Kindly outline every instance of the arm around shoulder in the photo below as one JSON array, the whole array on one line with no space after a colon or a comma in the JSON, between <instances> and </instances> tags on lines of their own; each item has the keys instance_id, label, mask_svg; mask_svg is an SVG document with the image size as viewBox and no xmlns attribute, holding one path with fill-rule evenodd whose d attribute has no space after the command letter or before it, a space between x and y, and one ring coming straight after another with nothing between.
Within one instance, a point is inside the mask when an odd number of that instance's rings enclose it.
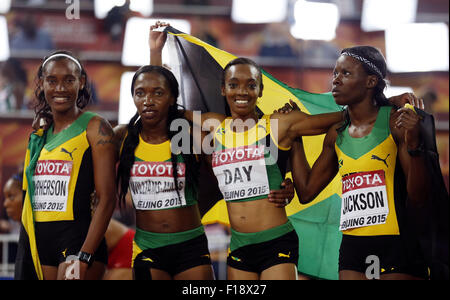
<instances>
[{"instance_id":1,"label":"arm around shoulder","mask_svg":"<svg viewBox=\"0 0 450 300\"><path fill-rule=\"evenodd\" d=\"M206 131L211 132L221 124L226 117L225 115L217 113L211 112L201 113L200 111L196 111L186 110L184 115L187 120L191 122L196 126L200 127L202 130Z\"/></svg>"},{"instance_id":2,"label":"arm around shoulder","mask_svg":"<svg viewBox=\"0 0 450 300\"><path fill-rule=\"evenodd\" d=\"M128 126L125 124L122 124L115 126L113 130L114 132L114 138L113 138L117 153L120 155L121 148L124 140L126 137L128 129Z\"/></svg>"},{"instance_id":3,"label":"arm around shoulder","mask_svg":"<svg viewBox=\"0 0 450 300\"><path fill-rule=\"evenodd\" d=\"M280 119L287 123L288 130L288 134L291 138L295 138L301 136L317 135L326 133L333 125L342 121L343 117L342 112L324 113L325 114L310 115L300 111L293 111L288 114L281 114L275 113L275 117L279 115Z\"/></svg>"}]
</instances>

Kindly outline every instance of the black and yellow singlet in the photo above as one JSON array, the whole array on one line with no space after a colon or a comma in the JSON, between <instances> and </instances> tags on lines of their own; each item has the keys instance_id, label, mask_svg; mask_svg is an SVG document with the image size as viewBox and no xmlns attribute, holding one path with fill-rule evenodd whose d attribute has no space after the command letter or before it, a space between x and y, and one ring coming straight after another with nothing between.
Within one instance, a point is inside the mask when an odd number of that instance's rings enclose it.
<instances>
[{"instance_id":1,"label":"black and yellow singlet","mask_svg":"<svg viewBox=\"0 0 450 300\"><path fill-rule=\"evenodd\" d=\"M347 126L343 132L338 135L335 148L339 164L339 173L342 178L342 197L340 229L345 235L363 236L400 235L396 207L395 182L395 175L397 159L397 146L390 131L389 125L391 106L381 106L377 118L370 134L361 138L354 138L349 135Z\"/></svg>"},{"instance_id":2,"label":"black and yellow singlet","mask_svg":"<svg viewBox=\"0 0 450 300\"><path fill-rule=\"evenodd\" d=\"M278 145L276 137L271 130L271 125L270 115L264 115L257 123L248 130L243 132L234 132L231 127L233 120L232 118L226 118L216 130L214 136L214 151L212 157L212 166L221 191L225 201L249 201L266 198L271 190L280 188L285 176L287 159L289 155L290 148L283 148Z\"/></svg>"},{"instance_id":3,"label":"black and yellow singlet","mask_svg":"<svg viewBox=\"0 0 450 300\"><path fill-rule=\"evenodd\" d=\"M132 167L129 186L134 205L137 210L157 210L168 209L191 206L197 203L195 194L195 190L192 186L186 185L186 166L181 155L176 155L177 163L177 171L178 193L175 186L175 182L173 174L173 165L171 161L171 145L169 140L160 144L148 144L139 135L139 143L135 151L135 162Z\"/></svg>"},{"instance_id":4,"label":"black and yellow singlet","mask_svg":"<svg viewBox=\"0 0 450 300\"><path fill-rule=\"evenodd\" d=\"M35 222L70 221L81 219L90 219L91 215L91 194L94 190L94 184L92 158L91 149L87 137L86 129L89 122L96 114L89 112L84 112L80 117L67 128L57 134L53 135L53 125L48 131L44 147L40 153L36 166L33 178L34 186L33 207Z\"/></svg>"}]
</instances>

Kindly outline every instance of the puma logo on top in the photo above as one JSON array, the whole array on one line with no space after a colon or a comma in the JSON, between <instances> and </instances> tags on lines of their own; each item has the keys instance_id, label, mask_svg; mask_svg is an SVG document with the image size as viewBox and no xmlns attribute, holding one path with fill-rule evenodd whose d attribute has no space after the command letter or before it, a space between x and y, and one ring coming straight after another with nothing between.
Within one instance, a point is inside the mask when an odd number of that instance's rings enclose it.
<instances>
[{"instance_id":1,"label":"puma logo on top","mask_svg":"<svg viewBox=\"0 0 450 300\"><path fill-rule=\"evenodd\" d=\"M68 154L71 158L73 161L73 157L72 155L75 150L77 150L77 148L74 149L70 152L64 148L61 148L61 152Z\"/></svg>"},{"instance_id":2,"label":"puma logo on top","mask_svg":"<svg viewBox=\"0 0 450 300\"><path fill-rule=\"evenodd\" d=\"M387 159L390 155L389 153L384 160L376 155L372 155L371 159L376 160L382 161L386 166L387 167L388 167L387 160Z\"/></svg>"}]
</instances>

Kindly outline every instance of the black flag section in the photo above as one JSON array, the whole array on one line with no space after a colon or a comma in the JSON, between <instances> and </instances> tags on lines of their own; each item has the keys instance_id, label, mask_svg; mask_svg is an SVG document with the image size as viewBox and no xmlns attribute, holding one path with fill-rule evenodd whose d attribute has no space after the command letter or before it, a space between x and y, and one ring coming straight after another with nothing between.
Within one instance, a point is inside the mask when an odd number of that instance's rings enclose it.
<instances>
[{"instance_id":1,"label":"black flag section","mask_svg":"<svg viewBox=\"0 0 450 300\"><path fill-rule=\"evenodd\" d=\"M427 168L427 174L422 174L430 179L430 185L428 197L419 205L407 205L406 214L406 231L404 237L408 240L407 244L412 245L412 241L417 241L429 270L430 279L435 280L449 280L449 195L445 185L440 166L436 143L435 125L433 116L423 111L416 108L416 112L422 117L421 125L420 129L423 142L424 153L422 154Z\"/></svg>"}]
</instances>

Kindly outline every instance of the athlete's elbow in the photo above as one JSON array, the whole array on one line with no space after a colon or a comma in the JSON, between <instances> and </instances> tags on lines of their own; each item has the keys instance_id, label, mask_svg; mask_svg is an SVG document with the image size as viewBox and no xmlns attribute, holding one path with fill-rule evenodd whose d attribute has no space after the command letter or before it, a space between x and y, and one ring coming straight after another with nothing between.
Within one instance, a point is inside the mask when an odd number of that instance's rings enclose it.
<instances>
[{"instance_id":1,"label":"athlete's elbow","mask_svg":"<svg viewBox=\"0 0 450 300\"><path fill-rule=\"evenodd\" d=\"M408 194L409 202L408 200L409 206L410 206L421 209L422 208L423 208L426 206L428 197L428 193L424 193L424 191L416 191L414 192L408 192Z\"/></svg>"},{"instance_id":2,"label":"athlete's elbow","mask_svg":"<svg viewBox=\"0 0 450 300\"><path fill-rule=\"evenodd\" d=\"M100 210L107 215L115 210L116 204L116 196L107 194L102 197L102 195L99 196L99 201L96 210Z\"/></svg>"},{"instance_id":3,"label":"athlete's elbow","mask_svg":"<svg viewBox=\"0 0 450 300\"><path fill-rule=\"evenodd\" d=\"M313 198L312 196L307 194L302 194L304 195L298 195L298 197L300 204L307 204L314 200L314 196Z\"/></svg>"},{"instance_id":4,"label":"athlete's elbow","mask_svg":"<svg viewBox=\"0 0 450 300\"><path fill-rule=\"evenodd\" d=\"M408 196L409 202L408 200L409 205L419 209L425 207L427 204L427 200L429 199L430 189L429 183L427 178L425 178L418 182L412 182L408 183L407 190Z\"/></svg>"}]
</instances>

